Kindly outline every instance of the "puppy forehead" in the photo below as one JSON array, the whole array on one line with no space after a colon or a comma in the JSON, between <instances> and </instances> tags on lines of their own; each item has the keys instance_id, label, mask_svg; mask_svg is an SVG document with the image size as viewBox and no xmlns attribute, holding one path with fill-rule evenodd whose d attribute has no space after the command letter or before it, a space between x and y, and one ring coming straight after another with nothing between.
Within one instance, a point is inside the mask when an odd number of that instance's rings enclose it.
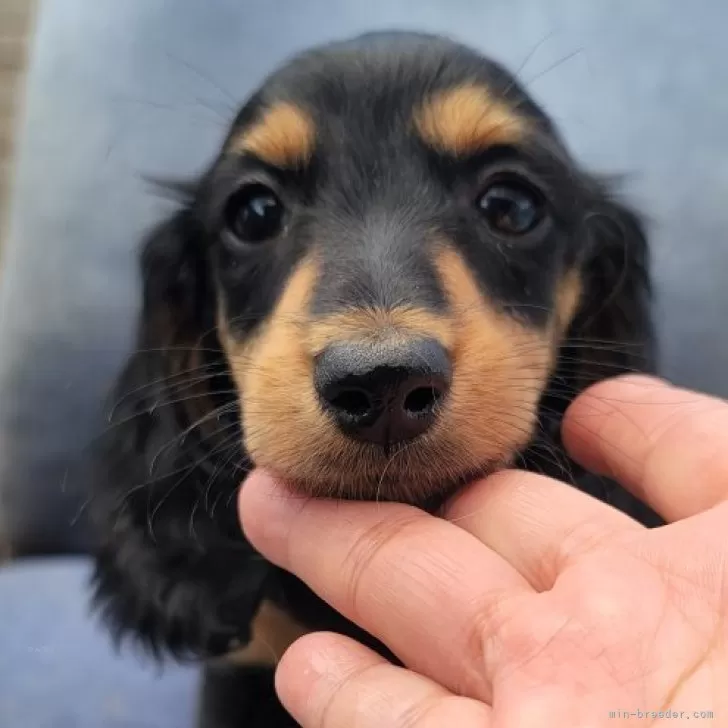
<instances>
[{"instance_id":1,"label":"puppy forehead","mask_svg":"<svg viewBox=\"0 0 728 728\"><path fill-rule=\"evenodd\" d=\"M467 156L491 145L519 143L530 124L547 126L550 122L528 98L511 75L494 62L466 48L438 38L403 37L395 35L346 43L304 54L271 75L242 111L230 144L237 152L250 152L275 167L310 166L315 172L315 214L310 215L305 240L316 248L318 275L311 280L306 297L314 315L327 315L350 307L389 308L405 305L442 312L449 305L433 260L433 241L439 231L443 192L433 183L422 145L448 155Z\"/></svg>"},{"instance_id":2,"label":"puppy forehead","mask_svg":"<svg viewBox=\"0 0 728 728\"><path fill-rule=\"evenodd\" d=\"M548 127L549 123L543 113L507 71L494 61L466 47L442 38L404 33L367 35L350 41L312 50L293 59L270 76L239 115L230 145L239 151L251 151L270 163L286 165L309 160L317 146L325 154L327 144L331 146L343 138L366 134L416 133L421 139L441 152L469 153L488 143L516 143L523 138L525 118Z\"/></svg>"}]
</instances>

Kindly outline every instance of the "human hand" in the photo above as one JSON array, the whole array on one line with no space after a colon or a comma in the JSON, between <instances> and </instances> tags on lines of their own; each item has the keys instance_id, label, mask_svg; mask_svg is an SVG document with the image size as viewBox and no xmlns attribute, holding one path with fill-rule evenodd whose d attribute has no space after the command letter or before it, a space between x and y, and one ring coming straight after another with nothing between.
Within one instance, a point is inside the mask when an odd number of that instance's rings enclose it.
<instances>
[{"instance_id":1,"label":"human hand","mask_svg":"<svg viewBox=\"0 0 728 728\"><path fill-rule=\"evenodd\" d=\"M650 531L614 509L562 483L524 472L503 472L471 486L454 499L442 520L405 505L301 500L260 472L252 475L241 493L241 517L247 537L268 559L298 575L327 602L386 644L408 668L396 667L344 636L318 632L299 639L284 655L277 670L277 688L284 705L304 728L372 728L600 726L633 725L641 710L643 723L657 723L659 711L671 710L671 724L700 721L700 711L712 711L712 724L728 725L728 538L728 403L649 379L632 377L597 384L571 406L564 423L564 441L574 458L591 470L614 478L654 508L669 524Z\"/></svg>"}]
</instances>

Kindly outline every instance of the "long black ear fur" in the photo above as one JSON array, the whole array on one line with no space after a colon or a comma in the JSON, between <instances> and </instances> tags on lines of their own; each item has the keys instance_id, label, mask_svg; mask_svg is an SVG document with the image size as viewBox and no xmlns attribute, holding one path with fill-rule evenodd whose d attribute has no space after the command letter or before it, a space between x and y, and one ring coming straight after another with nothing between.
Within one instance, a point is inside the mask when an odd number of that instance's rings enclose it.
<instances>
[{"instance_id":1,"label":"long black ear fur","mask_svg":"<svg viewBox=\"0 0 728 728\"><path fill-rule=\"evenodd\" d=\"M191 211L186 208L155 229L145 242L141 259L143 303L138 332L138 352L128 361L113 398L114 414L96 455L98 471L89 509L96 538L96 568L92 583L97 609L118 639L130 634L157 655L169 652L179 657L202 657L226 652L232 641L247 642L249 622L256 609L268 568L241 537L234 514L221 534L219 513L215 528L201 503L211 482L230 502L242 473L213 472L201 466L207 457L202 437L196 449L183 434L190 422L179 403L179 377L190 370L191 355L206 350L214 359L204 362L208 372L224 366L203 334L213 328L207 264L202 234ZM221 505L220 511L236 511Z\"/></svg>"},{"instance_id":2,"label":"long black ear fur","mask_svg":"<svg viewBox=\"0 0 728 728\"><path fill-rule=\"evenodd\" d=\"M570 360L581 360L576 384L581 388L604 378L632 371L654 372L656 368L656 343L651 311L652 299L651 260L645 223L636 212L601 188L592 209L584 222L583 246L586 254L581 266L583 286L581 304L569 330L567 339L572 348L568 353Z\"/></svg>"},{"instance_id":3,"label":"long black ear fur","mask_svg":"<svg viewBox=\"0 0 728 728\"><path fill-rule=\"evenodd\" d=\"M632 372L657 373L657 348L652 316L652 288L650 254L646 226L639 214L609 193L606 185L595 183L593 201L578 241L583 254L579 264L582 282L581 300L559 353L559 364L543 402L543 418L552 443L561 445L560 428L563 415L570 402L591 385L601 380ZM658 525L662 522L654 513L615 483L586 474L572 462L555 456L550 446L536 445L532 455L537 468L557 477L570 477L583 489L621 509L646 525Z\"/></svg>"}]
</instances>

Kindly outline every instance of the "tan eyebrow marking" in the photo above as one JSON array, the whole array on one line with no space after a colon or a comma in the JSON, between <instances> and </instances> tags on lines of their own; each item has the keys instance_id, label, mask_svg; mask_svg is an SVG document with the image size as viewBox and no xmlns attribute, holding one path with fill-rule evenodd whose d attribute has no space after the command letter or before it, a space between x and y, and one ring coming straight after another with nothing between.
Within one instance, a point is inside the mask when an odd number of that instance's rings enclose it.
<instances>
[{"instance_id":1,"label":"tan eyebrow marking","mask_svg":"<svg viewBox=\"0 0 728 728\"><path fill-rule=\"evenodd\" d=\"M236 153L252 153L270 164L281 167L294 166L308 161L312 154L316 135L314 122L306 112L290 102L280 102L265 111L262 118L231 141L230 150Z\"/></svg>"},{"instance_id":2,"label":"tan eyebrow marking","mask_svg":"<svg viewBox=\"0 0 728 728\"><path fill-rule=\"evenodd\" d=\"M456 155L472 154L495 144L512 144L522 141L528 130L526 120L504 101L495 97L486 87L479 85L465 85L437 93L423 104L416 112L414 118L415 125L423 140L437 150Z\"/></svg>"}]
</instances>

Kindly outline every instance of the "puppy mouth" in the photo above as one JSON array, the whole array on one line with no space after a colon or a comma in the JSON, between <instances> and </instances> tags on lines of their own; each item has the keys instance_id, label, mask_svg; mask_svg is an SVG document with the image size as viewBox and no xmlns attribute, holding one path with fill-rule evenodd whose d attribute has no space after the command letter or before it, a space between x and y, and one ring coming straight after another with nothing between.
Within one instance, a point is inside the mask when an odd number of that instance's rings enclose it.
<instances>
[{"instance_id":1,"label":"puppy mouth","mask_svg":"<svg viewBox=\"0 0 728 728\"><path fill-rule=\"evenodd\" d=\"M472 483L486 478L507 467L507 462L494 462L464 472L459 476L441 484L438 490L423 498L408 503L432 514L437 514L441 513L448 501L460 491Z\"/></svg>"},{"instance_id":2,"label":"puppy mouth","mask_svg":"<svg viewBox=\"0 0 728 728\"><path fill-rule=\"evenodd\" d=\"M301 478L291 474L278 473L272 468L273 474L279 477L290 491L298 496L374 502L396 502L414 506L432 514L440 513L447 502L461 490L472 483L485 478L509 466L511 459L500 459L483 463L478 466L463 469L455 474L436 479L424 468L418 473L415 469L408 472L382 472L379 476L365 477L351 473L341 472L334 474L326 467L327 477L317 478Z\"/></svg>"}]
</instances>

